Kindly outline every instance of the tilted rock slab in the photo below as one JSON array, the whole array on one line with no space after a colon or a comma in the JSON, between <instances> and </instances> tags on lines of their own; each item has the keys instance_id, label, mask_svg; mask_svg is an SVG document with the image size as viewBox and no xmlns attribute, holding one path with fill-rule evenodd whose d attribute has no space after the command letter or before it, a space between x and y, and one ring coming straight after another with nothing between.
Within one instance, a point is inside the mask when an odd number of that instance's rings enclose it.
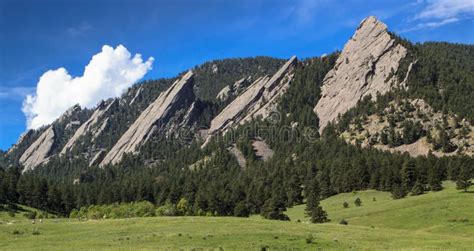
<instances>
[{"instance_id":1,"label":"tilted rock slab","mask_svg":"<svg viewBox=\"0 0 474 251\"><path fill-rule=\"evenodd\" d=\"M217 133L224 133L231 127L235 125L242 124L250 120L259 116L263 119L268 117L276 102L277 98L284 94L294 75L294 70L297 63L297 58L294 56L289 60L270 78L267 76L258 78L241 94L237 97L216 116L211 122L205 142L201 147L204 148L209 142L212 136Z\"/></svg>"},{"instance_id":2,"label":"tilted rock slab","mask_svg":"<svg viewBox=\"0 0 474 251\"><path fill-rule=\"evenodd\" d=\"M238 93L242 90L245 84L246 86L247 81L251 82L250 81L250 77L246 77L248 78L243 78L241 79L236 81L232 86L228 85L226 86L217 94L216 99L223 101L227 100L231 95L234 95Z\"/></svg>"},{"instance_id":3,"label":"tilted rock slab","mask_svg":"<svg viewBox=\"0 0 474 251\"><path fill-rule=\"evenodd\" d=\"M107 105L105 101L101 102L89 119L79 127L63 148L60 154L63 155L73 148L77 141L80 137L85 135L90 132L93 133L95 139L98 135L103 129L103 125L97 128L96 126L98 123L112 106L117 103L116 98Z\"/></svg>"},{"instance_id":4,"label":"tilted rock slab","mask_svg":"<svg viewBox=\"0 0 474 251\"><path fill-rule=\"evenodd\" d=\"M371 94L374 99L377 93L383 94L389 91L397 81L396 75L399 65L400 60L405 57L408 50L396 42L387 31L387 26L379 21L374 17L369 17L363 20L353 36L345 45L343 50L337 60L333 69L329 71L324 80L321 92L321 97L313 111L318 115L320 132L325 128L328 123L337 119L338 115L343 114L358 103L358 101Z\"/></svg>"},{"instance_id":5,"label":"tilted rock slab","mask_svg":"<svg viewBox=\"0 0 474 251\"><path fill-rule=\"evenodd\" d=\"M174 112L181 109L186 104L185 100L194 100L194 97L192 79L193 74L190 70L180 79L174 82L172 86L166 91L161 93L156 100L147 107L130 127L121 137L104 158L100 164L102 166L109 164L115 164L119 162L125 153L136 153L139 147L147 141L155 131L160 129L168 123L169 118L173 116Z\"/></svg>"},{"instance_id":6,"label":"tilted rock slab","mask_svg":"<svg viewBox=\"0 0 474 251\"><path fill-rule=\"evenodd\" d=\"M24 166L23 172L27 171L32 170L37 166L47 161L52 147L54 143L55 134L52 126L49 126L40 136L22 155L18 161Z\"/></svg>"}]
</instances>

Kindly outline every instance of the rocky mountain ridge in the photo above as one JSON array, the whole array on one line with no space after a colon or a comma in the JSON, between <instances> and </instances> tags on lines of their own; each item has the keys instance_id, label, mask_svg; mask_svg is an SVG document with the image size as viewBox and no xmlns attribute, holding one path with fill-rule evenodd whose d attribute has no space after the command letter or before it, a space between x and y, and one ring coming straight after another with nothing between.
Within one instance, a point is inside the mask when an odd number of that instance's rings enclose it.
<instances>
[{"instance_id":1,"label":"rocky mountain ridge","mask_svg":"<svg viewBox=\"0 0 474 251\"><path fill-rule=\"evenodd\" d=\"M104 167L121 163L125 155L139 155L146 145L155 141L155 137L176 138L180 132L185 131L189 137L188 141L198 142L203 151L215 135L223 135L231 129L238 127L254 120L271 119L274 114L281 119L283 115L279 113L279 103L301 71L311 63L311 59L302 63L294 56L285 62L275 59L260 58L245 60L238 59L236 64L238 73L229 72L230 66L228 61L214 61L192 69L176 78L159 81L155 83L137 85L130 89L122 97L101 102L94 110L81 109L78 105L72 108L51 125L36 131L28 131L6 154L24 166L24 171L31 170L53 158L61 158L71 160L82 159L90 166L99 166ZM320 133L332 122L337 123L340 117L359 105L362 100L369 98L374 101L379 96L400 89L411 88L409 75L412 69L417 67L416 60L402 67L402 61L408 59L409 47L405 46L387 30L387 26L374 17L369 17L363 20L338 57L336 63L327 67L322 83L314 88L320 90L320 94L310 106L308 113L319 119L318 129ZM371 136L382 132L368 126L371 122L364 121L362 130L364 134L354 132L354 126L339 135L349 143L361 142L370 147ZM264 140L253 138L252 143L253 151L259 160L268 160L274 155L273 151ZM239 161L240 167L245 167L245 157L233 141L227 148ZM471 139L465 139L461 153L472 149ZM396 146L384 146L377 148L392 151ZM291 126L298 125L298 121L292 121ZM249 69L244 62L253 65ZM430 116L436 116L434 112Z\"/></svg>"}]
</instances>

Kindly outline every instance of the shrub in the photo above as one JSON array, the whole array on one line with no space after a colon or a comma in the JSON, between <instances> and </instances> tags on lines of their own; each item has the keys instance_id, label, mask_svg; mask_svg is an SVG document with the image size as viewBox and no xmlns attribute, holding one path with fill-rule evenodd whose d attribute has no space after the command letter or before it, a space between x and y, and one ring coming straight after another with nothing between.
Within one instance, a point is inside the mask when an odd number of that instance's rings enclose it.
<instances>
[{"instance_id":1,"label":"shrub","mask_svg":"<svg viewBox=\"0 0 474 251\"><path fill-rule=\"evenodd\" d=\"M354 204L358 207L362 205L362 200L361 202L360 198L356 198L356 201L355 199Z\"/></svg>"},{"instance_id":2,"label":"shrub","mask_svg":"<svg viewBox=\"0 0 474 251\"><path fill-rule=\"evenodd\" d=\"M342 219L339 223L342 225L348 225L348 222L344 219Z\"/></svg>"},{"instance_id":3,"label":"shrub","mask_svg":"<svg viewBox=\"0 0 474 251\"><path fill-rule=\"evenodd\" d=\"M305 238L307 244L311 244L314 243L314 239L315 239L313 235L311 234L309 234L307 238L306 236L306 240Z\"/></svg>"},{"instance_id":4,"label":"shrub","mask_svg":"<svg viewBox=\"0 0 474 251\"><path fill-rule=\"evenodd\" d=\"M9 217L15 217L15 212L11 211L9 211L8 214Z\"/></svg>"},{"instance_id":5,"label":"shrub","mask_svg":"<svg viewBox=\"0 0 474 251\"><path fill-rule=\"evenodd\" d=\"M32 233L32 235L40 235L40 232L38 230L34 230Z\"/></svg>"},{"instance_id":6,"label":"shrub","mask_svg":"<svg viewBox=\"0 0 474 251\"><path fill-rule=\"evenodd\" d=\"M344 202L343 205L344 208L348 208L349 206L350 205L346 202Z\"/></svg>"},{"instance_id":7,"label":"shrub","mask_svg":"<svg viewBox=\"0 0 474 251\"><path fill-rule=\"evenodd\" d=\"M14 235L18 235L22 234L20 231L15 229L16 230L13 230L12 234Z\"/></svg>"},{"instance_id":8,"label":"shrub","mask_svg":"<svg viewBox=\"0 0 474 251\"><path fill-rule=\"evenodd\" d=\"M239 202L234 209L234 215L238 217L249 217L250 213L250 211L247 206L246 206L244 202Z\"/></svg>"},{"instance_id":9,"label":"shrub","mask_svg":"<svg viewBox=\"0 0 474 251\"><path fill-rule=\"evenodd\" d=\"M155 212L157 216L175 216L177 213L176 206L169 202L166 202L165 205L158 207Z\"/></svg>"},{"instance_id":10,"label":"shrub","mask_svg":"<svg viewBox=\"0 0 474 251\"><path fill-rule=\"evenodd\" d=\"M36 211L29 211L31 212L27 212L23 215L27 218L30 219L36 219L37 213Z\"/></svg>"}]
</instances>

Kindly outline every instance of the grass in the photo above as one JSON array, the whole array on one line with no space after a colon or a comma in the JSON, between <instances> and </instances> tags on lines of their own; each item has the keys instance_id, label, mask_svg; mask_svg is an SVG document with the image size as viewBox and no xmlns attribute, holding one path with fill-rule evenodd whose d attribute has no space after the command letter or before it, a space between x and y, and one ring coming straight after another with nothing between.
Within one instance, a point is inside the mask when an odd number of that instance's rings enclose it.
<instances>
[{"instance_id":1,"label":"grass","mask_svg":"<svg viewBox=\"0 0 474 251\"><path fill-rule=\"evenodd\" d=\"M155 250L159 249L170 250L190 250L194 249L213 250L261 250L266 247L272 250L284 250L293 249L300 250L337 249L341 250L354 249L378 250L383 249L443 249L468 250L474 248L474 194L457 192L452 183L445 183L445 190L438 192L393 201L388 193L375 191L363 191L337 195L327 199L322 202L332 221L325 224L309 224L304 216L304 204L287 210L292 222L264 220L257 216L246 218L224 217L162 217L123 219L117 220L81 221L66 219L48 219L34 225L29 220L18 220L12 224L0 223L0 250L89 250L93 249L126 250ZM362 201L362 207L355 207L353 202L358 196ZM349 202L349 208L342 208L343 201ZM338 224L343 218L349 225ZM5 215L0 214L0 220Z\"/></svg>"}]
</instances>

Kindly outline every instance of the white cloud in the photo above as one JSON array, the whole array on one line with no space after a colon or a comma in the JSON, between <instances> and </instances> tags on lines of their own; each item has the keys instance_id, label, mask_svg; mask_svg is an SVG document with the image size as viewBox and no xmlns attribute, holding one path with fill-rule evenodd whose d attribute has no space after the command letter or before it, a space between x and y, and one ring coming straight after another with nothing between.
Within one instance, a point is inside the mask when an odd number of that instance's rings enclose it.
<instances>
[{"instance_id":1,"label":"white cloud","mask_svg":"<svg viewBox=\"0 0 474 251\"><path fill-rule=\"evenodd\" d=\"M122 45L117 46L115 49L107 45L104 45L101 52L93 56L91 60L84 70L83 76L73 77L63 68L47 71L41 76L37 86L35 95L28 95L23 103L23 111L27 118L27 128L34 129L51 123L70 107L76 104L89 108L94 107L101 100L120 96L127 88L140 79L152 68L153 59L151 56L145 63L139 54L132 56L130 52Z\"/></svg>"},{"instance_id":2,"label":"white cloud","mask_svg":"<svg viewBox=\"0 0 474 251\"><path fill-rule=\"evenodd\" d=\"M440 19L445 20L455 18L457 18L462 15L470 15L474 14L474 0L429 0L426 7L414 18L419 19Z\"/></svg>"},{"instance_id":3,"label":"white cloud","mask_svg":"<svg viewBox=\"0 0 474 251\"><path fill-rule=\"evenodd\" d=\"M415 5L422 5L421 11L411 19L417 23L411 27L401 31L402 33L412 31L423 29L433 29L445 25L462 21L462 20L474 18L474 0L418 0Z\"/></svg>"}]
</instances>

